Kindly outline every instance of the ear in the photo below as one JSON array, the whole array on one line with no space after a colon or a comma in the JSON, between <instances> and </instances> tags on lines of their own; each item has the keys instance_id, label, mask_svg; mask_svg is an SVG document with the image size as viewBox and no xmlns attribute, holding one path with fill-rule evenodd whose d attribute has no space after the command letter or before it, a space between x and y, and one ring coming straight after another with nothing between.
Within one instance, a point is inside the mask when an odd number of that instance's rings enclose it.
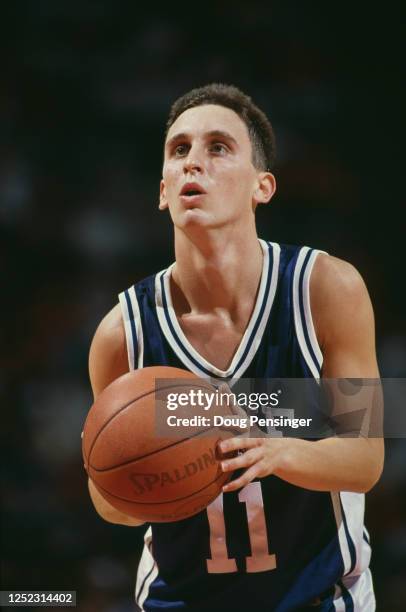
<instances>
[{"instance_id":1,"label":"ear","mask_svg":"<svg viewBox=\"0 0 406 612\"><path fill-rule=\"evenodd\" d=\"M168 208L169 207L168 202L166 196L166 189L165 184L163 179L161 179L160 186L159 210L164 210Z\"/></svg>"},{"instance_id":2,"label":"ear","mask_svg":"<svg viewBox=\"0 0 406 612\"><path fill-rule=\"evenodd\" d=\"M269 172L259 172L257 179L257 185L254 191L253 196L253 204L255 205L269 202L271 198L272 198L276 191L276 180L273 174Z\"/></svg>"}]
</instances>

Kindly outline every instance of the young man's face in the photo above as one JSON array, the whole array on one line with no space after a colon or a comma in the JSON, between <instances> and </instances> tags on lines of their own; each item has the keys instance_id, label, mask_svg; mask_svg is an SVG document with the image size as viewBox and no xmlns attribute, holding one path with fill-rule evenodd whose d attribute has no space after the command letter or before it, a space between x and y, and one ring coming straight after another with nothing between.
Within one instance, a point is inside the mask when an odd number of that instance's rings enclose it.
<instances>
[{"instance_id":1,"label":"young man's face","mask_svg":"<svg viewBox=\"0 0 406 612\"><path fill-rule=\"evenodd\" d=\"M169 208L175 226L186 229L191 226L214 228L241 221L243 224L252 214L253 209L258 202L268 201L274 192L267 193L272 186L262 184L261 180L272 175L255 169L252 162L252 147L246 125L235 112L228 108L217 105L204 105L187 110L178 117L169 130L165 144L163 174L161 184L160 209Z\"/></svg>"}]
</instances>

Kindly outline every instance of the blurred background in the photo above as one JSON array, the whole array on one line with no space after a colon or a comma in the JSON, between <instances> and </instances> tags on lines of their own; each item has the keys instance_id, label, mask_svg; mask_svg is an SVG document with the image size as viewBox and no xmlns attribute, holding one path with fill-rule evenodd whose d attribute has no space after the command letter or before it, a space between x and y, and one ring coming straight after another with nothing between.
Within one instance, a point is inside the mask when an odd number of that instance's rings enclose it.
<instances>
[{"instance_id":1,"label":"blurred background","mask_svg":"<svg viewBox=\"0 0 406 612\"><path fill-rule=\"evenodd\" d=\"M4 6L0 28L3 45L1 78L0 209L4 364L0 377L2 396L1 569L2 589L74 589L80 612L125 612L133 609L132 592L143 530L108 525L99 519L89 503L80 450L80 432L91 401L86 359L91 338L101 318L117 301L117 293L142 278L167 266L173 257L170 217L157 211L165 119L172 101L189 89L215 80L235 84L250 94L273 122L278 142L277 193L270 206L257 212L259 236L276 241L315 246L354 263L365 277L375 309L379 363L383 377L406 377L406 307L404 262L405 228L400 221L404 202L404 175L401 124L405 99L401 78L402 38L401 3L389 1L376 10L368 3L270 1L154 4L153 9L118 0L76 1L29 0ZM371 534L378 610L396 612L406 611L406 440L387 440L387 462L382 480L367 497L367 524Z\"/></svg>"}]
</instances>

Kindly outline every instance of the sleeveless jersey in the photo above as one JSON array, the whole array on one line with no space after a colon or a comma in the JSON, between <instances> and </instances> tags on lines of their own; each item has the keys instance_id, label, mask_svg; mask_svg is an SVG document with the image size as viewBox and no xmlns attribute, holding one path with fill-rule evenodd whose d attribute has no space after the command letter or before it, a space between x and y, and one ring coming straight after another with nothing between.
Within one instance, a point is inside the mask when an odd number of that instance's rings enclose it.
<instances>
[{"instance_id":1,"label":"sleeveless jersey","mask_svg":"<svg viewBox=\"0 0 406 612\"><path fill-rule=\"evenodd\" d=\"M320 597L320 603L309 610L374 612L375 602L369 565L370 555L369 536L363 524L365 495L349 492L316 492L297 487L271 475L254 481L238 491L219 495L207 509L190 518L172 523L154 523L146 532L144 549L138 571L135 596L139 608L148 612L160 610L204 612L246 612L286 612L305 609ZM245 333L228 369L222 371L200 356L184 335L173 309L170 291L171 267L138 283L119 295L126 335L130 369L159 365L188 369L201 377L232 378L320 378L322 359L311 316L309 289L311 271L319 251L304 247L280 245L259 240L263 251L263 268L256 303Z\"/></svg>"}]
</instances>

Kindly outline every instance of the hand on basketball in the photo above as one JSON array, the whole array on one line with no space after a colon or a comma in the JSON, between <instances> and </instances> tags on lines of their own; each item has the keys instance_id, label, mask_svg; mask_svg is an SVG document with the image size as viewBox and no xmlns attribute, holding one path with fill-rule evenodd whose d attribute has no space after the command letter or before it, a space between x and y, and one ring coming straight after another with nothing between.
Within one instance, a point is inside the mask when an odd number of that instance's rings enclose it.
<instances>
[{"instance_id":1,"label":"hand on basketball","mask_svg":"<svg viewBox=\"0 0 406 612\"><path fill-rule=\"evenodd\" d=\"M234 471L238 469L246 468L246 470L237 478L229 482L223 486L223 492L229 492L242 488L255 479L267 476L276 472L281 463L282 452L286 451L287 447L292 440L284 438L270 438L266 437L260 438L235 437L230 439L222 441L219 446L222 453L229 453L235 451L242 451L237 457L225 459L221 462L222 470L226 472Z\"/></svg>"}]
</instances>

